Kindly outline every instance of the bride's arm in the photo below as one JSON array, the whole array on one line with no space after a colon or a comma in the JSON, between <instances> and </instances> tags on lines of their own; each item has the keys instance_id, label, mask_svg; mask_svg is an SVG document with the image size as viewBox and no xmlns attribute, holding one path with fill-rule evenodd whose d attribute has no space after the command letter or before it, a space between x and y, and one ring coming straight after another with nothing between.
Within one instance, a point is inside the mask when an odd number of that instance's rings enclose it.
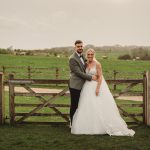
<instances>
[{"instance_id":1,"label":"bride's arm","mask_svg":"<svg viewBox=\"0 0 150 150\"><path fill-rule=\"evenodd\" d=\"M102 68L100 63L98 63L96 64L97 72L97 83L96 92L96 96L98 96L100 87L101 86L102 78Z\"/></svg>"}]
</instances>

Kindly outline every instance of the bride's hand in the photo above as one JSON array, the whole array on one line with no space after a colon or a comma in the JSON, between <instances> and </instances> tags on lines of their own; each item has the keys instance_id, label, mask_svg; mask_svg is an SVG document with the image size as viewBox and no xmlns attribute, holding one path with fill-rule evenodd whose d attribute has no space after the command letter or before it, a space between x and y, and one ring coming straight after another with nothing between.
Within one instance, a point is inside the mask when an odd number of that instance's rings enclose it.
<instances>
[{"instance_id":1,"label":"bride's hand","mask_svg":"<svg viewBox=\"0 0 150 150\"><path fill-rule=\"evenodd\" d=\"M99 94L99 89L95 89L97 90L95 92L97 97Z\"/></svg>"}]
</instances>

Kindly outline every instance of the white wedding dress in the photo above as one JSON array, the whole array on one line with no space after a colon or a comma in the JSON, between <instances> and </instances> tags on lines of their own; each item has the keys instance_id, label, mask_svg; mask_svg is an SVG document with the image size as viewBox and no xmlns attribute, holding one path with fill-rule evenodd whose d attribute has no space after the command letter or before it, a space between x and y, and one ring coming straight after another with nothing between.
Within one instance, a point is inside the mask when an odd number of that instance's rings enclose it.
<instances>
[{"instance_id":1,"label":"white wedding dress","mask_svg":"<svg viewBox=\"0 0 150 150\"><path fill-rule=\"evenodd\" d=\"M71 133L74 134L106 134L118 136L132 136L136 133L132 129L128 129L126 122L121 118L120 114L114 99L103 76L102 77L102 83L101 81L100 91L98 96L96 96L95 92L97 84L97 82L95 81L86 81L82 89L79 102L78 107L74 115L71 129ZM86 68L86 73L91 75L95 75L96 73L96 64L94 67L90 69L90 71L89 72Z\"/></svg>"}]
</instances>

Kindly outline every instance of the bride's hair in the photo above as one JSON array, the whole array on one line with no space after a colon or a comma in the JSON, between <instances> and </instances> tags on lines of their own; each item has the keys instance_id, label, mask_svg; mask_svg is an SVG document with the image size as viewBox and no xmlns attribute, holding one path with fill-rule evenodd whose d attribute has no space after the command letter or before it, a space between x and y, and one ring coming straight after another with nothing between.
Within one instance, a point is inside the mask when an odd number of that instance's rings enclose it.
<instances>
[{"instance_id":1,"label":"bride's hair","mask_svg":"<svg viewBox=\"0 0 150 150\"><path fill-rule=\"evenodd\" d=\"M98 62L95 56L95 50L91 48L89 48L88 50L87 48L86 55L87 63L88 61L87 56L88 52L92 52L93 54L93 60L97 63Z\"/></svg>"}]
</instances>

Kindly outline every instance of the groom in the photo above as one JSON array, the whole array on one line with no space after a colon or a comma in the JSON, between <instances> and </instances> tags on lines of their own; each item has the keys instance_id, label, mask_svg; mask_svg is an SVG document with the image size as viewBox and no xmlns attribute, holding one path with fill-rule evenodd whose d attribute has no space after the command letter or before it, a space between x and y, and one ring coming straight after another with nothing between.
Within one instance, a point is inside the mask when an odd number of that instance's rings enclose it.
<instances>
[{"instance_id":1,"label":"groom","mask_svg":"<svg viewBox=\"0 0 150 150\"><path fill-rule=\"evenodd\" d=\"M71 125L72 123L73 116L78 106L79 99L81 90L85 81L87 80L92 81L90 80L95 80L97 79L96 76L93 76L86 74L85 70L86 68L86 60L82 53L83 53L83 42L80 40L76 40L74 44L75 45L74 50L75 48L75 52L71 55L69 59L70 75L69 87L71 100L70 113L70 115Z\"/></svg>"}]
</instances>

